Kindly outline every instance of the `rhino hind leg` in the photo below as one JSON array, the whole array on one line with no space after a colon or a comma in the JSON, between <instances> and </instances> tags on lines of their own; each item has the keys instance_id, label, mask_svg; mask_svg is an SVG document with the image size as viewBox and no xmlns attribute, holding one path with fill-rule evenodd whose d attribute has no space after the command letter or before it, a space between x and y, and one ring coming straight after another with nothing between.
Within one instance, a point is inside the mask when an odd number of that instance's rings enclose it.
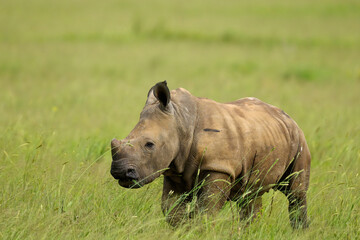
<instances>
[{"instance_id":1,"label":"rhino hind leg","mask_svg":"<svg viewBox=\"0 0 360 240\"><path fill-rule=\"evenodd\" d=\"M291 225L294 229L301 228L306 228L310 225L307 216L307 203L306 194L308 187L309 183L310 163L310 155L307 149L296 159L295 159L289 175L287 176L284 182L288 182L287 186L282 186L278 188L281 192L285 194L288 199L289 203L289 217Z\"/></svg>"},{"instance_id":2,"label":"rhino hind leg","mask_svg":"<svg viewBox=\"0 0 360 240\"><path fill-rule=\"evenodd\" d=\"M288 194L287 199L288 197L289 205L289 217L291 226L295 229L300 228L306 228L308 227L307 210L306 193L293 192L293 193Z\"/></svg>"}]
</instances>

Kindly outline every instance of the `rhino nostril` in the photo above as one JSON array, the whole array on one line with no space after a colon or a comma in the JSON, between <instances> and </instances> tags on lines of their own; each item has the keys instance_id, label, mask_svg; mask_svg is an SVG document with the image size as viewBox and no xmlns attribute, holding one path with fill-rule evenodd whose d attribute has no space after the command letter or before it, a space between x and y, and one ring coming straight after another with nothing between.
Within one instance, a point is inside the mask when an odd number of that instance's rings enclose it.
<instances>
[{"instance_id":1,"label":"rhino nostril","mask_svg":"<svg viewBox=\"0 0 360 240\"><path fill-rule=\"evenodd\" d=\"M138 180L139 178L139 177L135 169L130 168L130 170L129 168L126 172L126 177L130 180Z\"/></svg>"}]
</instances>

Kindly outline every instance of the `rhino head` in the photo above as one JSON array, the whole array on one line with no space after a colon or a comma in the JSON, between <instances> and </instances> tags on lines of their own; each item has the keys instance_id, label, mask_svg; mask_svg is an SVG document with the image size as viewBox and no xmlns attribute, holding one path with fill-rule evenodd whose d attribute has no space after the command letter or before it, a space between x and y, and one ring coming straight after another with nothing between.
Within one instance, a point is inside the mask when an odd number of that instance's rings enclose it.
<instances>
[{"instance_id":1,"label":"rhino head","mask_svg":"<svg viewBox=\"0 0 360 240\"><path fill-rule=\"evenodd\" d=\"M118 180L119 184L123 187L130 188L137 188L151 182L166 170L179 153L179 145L180 138L177 130L178 120L175 113L174 107L166 81L157 84L150 89L145 106L141 112L139 121L135 127L125 139L121 140L114 139L111 141L112 157L111 173L114 178Z\"/></svg>"}]
</instances>

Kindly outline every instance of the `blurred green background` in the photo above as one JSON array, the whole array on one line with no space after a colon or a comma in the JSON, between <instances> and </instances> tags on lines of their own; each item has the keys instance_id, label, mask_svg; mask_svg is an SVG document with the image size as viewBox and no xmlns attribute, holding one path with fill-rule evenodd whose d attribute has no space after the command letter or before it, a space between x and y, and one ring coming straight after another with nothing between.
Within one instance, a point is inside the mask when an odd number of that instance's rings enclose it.
<instances>
[{"instance_id":1,"label":"blurred green background","mask_svg":"<svg viewBox=\"0 0 360 240\"><path fill-rule=\"evenodd\" d=\"M77 239L81 238L104 239L234 239L242 238L257 239L307 239L311 237L323 239L359 239L360 106L360 1L266 1L262 0L250 1L134 1L114 0L100 1L0 0L0 239ZM310 229L304 232L293 232L288 222L286 199L277 192L270 192L264 200L264 216L248 228L237 228L232 206L228 205L219 215L215 226L211 220L172 230L165 222L160 209L161 179L142 189L131 191L120 188L109 174L111 160L109 144L113 137L124 138L136 124L150 86L166 79L170 88L184 87L195 95L225 102L248 96L253 96L281 108L294 118L305 133L313 157L309 198L309 214L312 220Z\"/></svg>"}]
</instances>

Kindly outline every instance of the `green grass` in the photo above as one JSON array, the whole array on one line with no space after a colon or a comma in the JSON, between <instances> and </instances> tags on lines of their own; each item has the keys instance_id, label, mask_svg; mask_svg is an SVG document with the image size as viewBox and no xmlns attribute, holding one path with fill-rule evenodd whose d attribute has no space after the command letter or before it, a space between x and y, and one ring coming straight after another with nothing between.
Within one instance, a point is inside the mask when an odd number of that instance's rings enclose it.
<instances>
[{"instance_id":1,"label":"green grass","mask_svg":"<svg viewBox=\"0 0 360 240\"><path fill-rule=\"evenodd\" d=\"M243 1L190 1L90 1L0 0L0 239L275 239L360 239L360 148L360 5L358 1ZM312 155L311 181L308 197L311 224L309 230L293 232L288 221L287 200L281 193L272 191L264 196L263 216L247 228L237 221L234 207L229 202L215 219L201 218L181 228L173 229L166 224L160 208L162 178L138 190L122 189L110 175L110 141L113 137L124 138L136 124L150 87L155 83L166 79L171 90L182 86L197 96L206 97L224 102L247 96L253 96L280 107L296 120L305 133Z\"/></svg>"}]
</instances>

